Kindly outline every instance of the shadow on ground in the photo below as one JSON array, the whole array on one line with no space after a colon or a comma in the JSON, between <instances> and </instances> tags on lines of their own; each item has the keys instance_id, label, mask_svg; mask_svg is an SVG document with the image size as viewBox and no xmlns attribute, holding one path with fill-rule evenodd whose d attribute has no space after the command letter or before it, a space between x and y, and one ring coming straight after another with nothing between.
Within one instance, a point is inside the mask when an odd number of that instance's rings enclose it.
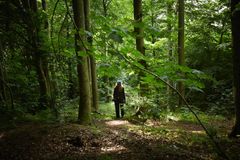
<instances>
[{"instance_id":1,"label":"shadow on ground","mask_svg":"<svg viewBox=\"0 0 240 160\"><path fill-rule=\"evenodd\" d=\"M93 126L84 126L76 124L43 124L35 124L31 123L18 126L14 129L0 133L0 160L25 160L32 159L36 160L41 159L52 160L71 160L75 159L84 160L139 160L178 160L182 159L193 160L201 160L220 159L216 155L212 146L207 141L194 142L189 133L196 134L196 137L201 136L206 136L197 132L196 133L190 132L194 130L201 131L200 127L188 126L186 127L190 130L177 129L176 124L169 125L167 126L161 123L155 124L150 124L146 126L132 124L125 120L100 120L95 122ZM229 141L225 148L228 148L233 143ZM183 128L186 124L182 124Z\"/></svg>"}]
</instances>

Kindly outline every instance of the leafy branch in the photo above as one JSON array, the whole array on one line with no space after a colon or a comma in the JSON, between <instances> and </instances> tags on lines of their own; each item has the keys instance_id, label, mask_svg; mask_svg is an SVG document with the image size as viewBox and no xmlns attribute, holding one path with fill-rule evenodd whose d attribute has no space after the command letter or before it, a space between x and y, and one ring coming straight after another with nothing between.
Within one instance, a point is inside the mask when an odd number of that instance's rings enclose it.
<instances>
[{"instance_id":1,"label":"leafy branch","mask_svg":"<svg viewBox=\"0 0 240 160\"><path fill-rule=\"evenodd\" d=\"M198 116L191 107L187 101L179 91L173 86L169 83L163 79L158 75L155 73L132 62L124 55L119 52L117 52L127 63L136 68L145 72L146 73L151 75L155 77L163 83L168 86L179 95L180 98L182 99L186 106L194 116L197 120L200 125L204 130L208 137L209 137L216 147L216 148L219 152L219 155L228 160L230 160L228 156L226 154L221 148L220 146L214 138L213 136L204 125Z\"/></svg>"}]
</instances>

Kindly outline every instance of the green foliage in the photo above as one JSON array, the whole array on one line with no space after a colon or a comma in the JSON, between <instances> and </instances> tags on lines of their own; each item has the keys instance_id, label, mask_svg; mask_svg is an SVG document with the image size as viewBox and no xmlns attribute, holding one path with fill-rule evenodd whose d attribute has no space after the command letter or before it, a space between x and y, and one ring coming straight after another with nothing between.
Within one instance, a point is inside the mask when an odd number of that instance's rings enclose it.
<instances>
[{"instance_id":1,"label":"green foliage","mask_svg":"<svg viewBox=\"0 0 240 160\"><path fill-rule=\"evenodd\" d=\"M55 118L51 110L50 109L46 109L48 110L45 110L37 112L38 113L34 115L30 114L25 114L25 116L21 119L17 121L23 121L36 122L43 123L41 122L46 123L53 123L57 122L56 116Z\"/></svg>"},{"instance_id":2,"label":"green foliage","mask_svg":"<svg viewBox=\"0 0 240 160\"><path fill-rule=\"evenodd\" d=\"M113 40L114 41L119 43L123 43L123 39L122 38L116 31L117 30L113 30L109 35L108 38Z\"/></svg>"},{"instance_id":3,"label":"green foliage","mask_svg":"<svg viewBox=\"0 0 240 160\"><path fill-rule=\"evenodd\" d=\"M141 118L161 118L164 109L174 110L176 103L176 94L167 91L168 87L152 76L147 74L139 80L138 76L140 69L146 67L138 62L143 60L147 63L147 68L175 87L179 81L183 81L186 88L186 99L199 109L208 113L231 116L233 108L232 91L232 63L230 22L228 4L227 0L215 1L186 1L185 15L185 44L186 66L177 66L177 17L176 13L177 1L169 0L158 3L157 1L147 0L143 2L143 23L137 23L133 22L133 8L131 0L113 1L104 1L108 5L104 7L101 1L93 0L91 4L91 31L80 31L80 33L93 37L93 42L90 54L96 58L99 93L101 101L111 98L113 88L117 79L123 79L128 96L128 103L126 107L130 116L141 110ZM29 35L34 32L31 24L37 24L39 31L39 49L42 56L47 58L50 78L56 88L54 94L57 109L62 117L62 121L70 121L74 119L77 113L77 103L68 102L68 98L76 98L78 92L77 66L77 59L74 46L74 35L76 31L71 16L70 1L58 1L60 2L47 1L48 7L46 11L39 9L39 14L34 14L27 10L20 12L22 6L17 2L7 2L3 1L0 6L7 9L1 11L0 35L2 39L0 43L1 54L0 60L3 77L13 93L15 110L25 113L38 114L38 116L28 117L34 119L51 119L51 111L41 111L39 107L39 83L35 63L32 40ZM136 50L135 41L134 27L141 27L144 31L145 55ZM139 88L139 82L149 85L149 94L146 98L142 98L137 95ZM10 91L7 89L7 106L10 106ZM78 56L86 56L90 52L78 52ZM48 25L49 30L44 27L46 18L50 21ZM86 47L91 48L87 42L83 42ZM189 118L188 113L184 115Z\"/></svg>"},{"instance_id":4,"label":"green foliage","mask_svg":"<svg viewBox=\"0 0 240 160\"><path fill-rule=\"evenodd\" d=\"M59 114L58 121L61 123L76 122L78 114L78 104L79 100L77 99L73 99L71 100L63 101L59 107Z\"/></svg>"},{"instance_id":5,"label":"green foliage","mask_svg":"<svg viewBox=\"0 0 240 160\"><path fill-rule=\"evenodd\" d=\"M203 136L195 135L193 134L190 139L192 145L193 144L200 144L198 143L203 144L208 144L209 142L209 138L205 137L207 136Z\"/></svg>"},{"instance_id":6,"label":"green foliage","mask_svg":"<svg viewBox=\"0 0 240 160\"><path fill-rule=\"evenodd\" d=\"M95 114L94 117L98 119L114 119L115 117L115 112L114 103L112 102L108 103L100 103L99 107L99 111L97 111L101 114Z\"/></svg>"}]
</instances>

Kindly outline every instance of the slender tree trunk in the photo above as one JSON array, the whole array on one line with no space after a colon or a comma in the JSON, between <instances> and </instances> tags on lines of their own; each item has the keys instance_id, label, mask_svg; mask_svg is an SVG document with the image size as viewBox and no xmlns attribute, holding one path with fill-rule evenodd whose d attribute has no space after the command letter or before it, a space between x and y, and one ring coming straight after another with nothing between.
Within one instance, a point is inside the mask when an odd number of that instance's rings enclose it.
<instances>
[{"instance_id":1,"label":"slender tree trunk","mask_svg":"<svg viewBox=\"0 0 240 160\"><path fill-rule=\"evenodd\" d=\"M90 91L89 73L88 68L88 56L81 56L80 57L79 52L86 52L83 42L86 40L85 35L81 33L78 32L84 30L85 30L85 24L84 5L84 1L82 0L72 0L74 16L74 20L77 28L77 32L75 35L75 44L76 54L78 58L78 62L77 66L79 83L79 94L80 98L79 105L79 112L78 117L79 123L84 124L89 124L91 120L90 115L91 112Z\"/></svg>"},{"instance_id":2,"label":"slender tree trunk","mask_svg":"<svg viewBox=\"0 0 240 160\"><path fill-rule=\"evenodd\" d=\"M90 62L90 76L91 84L92 102L92 107L94 111L97 111L98 109L98 88L97 83L96 68L96 64L94 55L95 54L91 52L92 48L91 50L92 44L92 40L93 42L92 36L88 36L87 39L88 37L89 48L90 48L89 50L91 53L88 54L90 58L89 60ZM86 30L90 32L91 31L90 20L90 15L89 17L90 11L90 7L89 0L84 0L85 16L85 18Z\"/></svg>"},{"instance_id":3,"label":"slender tree trunk","mask_svg":"<svg viewBox=\"0 0 240 160\"><path fill-rule=\"evenodd\" d=\"M40 96L39 101L41 110L42 109L47 109L45 108L49 105L48 101L49 103L49 98L48 89L49 87L47 83L47 79L46 79L42 65L42 61L40 55L41 54L39 50L38 49L37 47L34 51L35 57L35 64L36 70L38 77L39 86L40 92Z\"/></svg>"},{"instance_id":4,"label":"slender tree trunk","mask_svg":"<svg viewBox=\"0 0 240 160\"><path fill-rule=\"evenodd\" d=\"M31 29L32 38L34 63L36 68L36 73L37 71L39 85L40 95L39 101L41 110L42 109L45 109L49 104L49 85L48 85L46 76L48 76L48 71L45 67L46 63L46 59L42 56L42 51L40 45L40 40L39 33L40 29L36 22L38 21L38 9L37 0L31 0L30 2L30 6L32 11L34 14L32 18L32 21L33 25L28 27L32 28Z\"/></svg>"},{"instance_id":5,"label":"slender tree trunk","mask_svg":"<svg viewBox=\"0 0 240 160\"><path fill-rule=\"evenodd\" d=\"M44 50L41 52L43 52L41 58L42 56L42 62L44 74L46 78L46 82L48 87L47 90L47 94L50 96L48 97L50 108L52 109L53 113L57 119L58 115L58 112L56 106L56 84L55 80L56 78L54 69L54 65L48 63L49 56L46 55L49 55L48 51ZM46 31L46 35L50 35L49 29L48 26L49 26L48 22L48 18L46 17L44 20L44 30ZM46 0L42 0L42 8L46 13L47 9L47 5ZM51 70L51 78L50 76L50 72ZM48 40L50 40L49 38ZM50 68L50 71L49 70Z\"/></svg>"},{"instance_id":6,"label":"slender tree trunk","mask_svg":"<svg viewBox=\"0 0 240 160\"><path fill-rule=\"evenodd\" d=\"M234 95L235 109L236 115L235 120L235 124L229 136L231 137L235 137L235 136L240 134L240 44L239 46L240 38L240 12L239 8L235 8L240 5L240 0L231 0L231 12L232 34L232 39L233 63L233 74L234 80Z\"/></svg>"},{"instance_id":7,"label":"slender tree trunk","mask_svg":"<svg viewBox=\"0 0 240 160\"><path fill-rule=\"evenodd\" d=\"M4 64L4 55L2 42L0 39L0 83L1 81L0 86L0 104L1 106L5 106L6 104L6 88L3 82L4 80L5 82L5 76L4 71L5 73L4 69L5 71Z\"/></svg>"},{"instance_id":8,"label":"slender tree trunk","mask_svg":"<svg viewBox=\"0 0 240 160\"><path fill-rule=\"evenodd\" d=\"M95 111L98 111L99 107L99 102L98 104L99 99L98 92L97 77L96 70L96 62L94 57L92 56L90 56L91 65L92 83L92 98L93 98L92 102L93 102L92 104Z\"/></svg>"},{"instance_id":9,"label":"slender tree trunk","mask_svg":"<svg viewBox=\"0 0 240 160\"><path fill-rule=\"evenodd\" d=\"M155 20L156 18L154 14L154 7L155 5L154 0L151 0L151 25L153 28L155 24ZM151 36L152 38L151 41L153 45L156 41L155 34L152 33ZM156 55L155 50L154 48L152 52L154 58Z\"/></svg>"},{"instance_id":10,"label":"slender tree trunk","mask_svg":"<svg viewBox=\"0 0 240 160\"><path fill-rule=\"evenodd\" d=\"M47 5L46 0L42 0L42 8L45 12L47 9ZM48 29L49 23L48 25L48 20L46 18L46 21L44 23L44 28L47 29Z\"/></svg>"},{"instance_id":11,"label":"slender tree trunk","mask_svg":"<svg viewBox=\"0 0 240 160\"><path fill-rule=\"evenodd\" d=\"M168 2L167 7L167 22L168 38L168 50L169 62L173 62L173 50L172 35L172 31L173 27L171 22L172 16L173 9L172 8L173 4L170 2ZM167 85L167 90L168 102L168 106L172 108L170 103L171 101L171 97L173 93L171 88L168 86ZM168 80L168 83L172 85L173 85L173 82L170 80Z\"/></svg>"},{"instance_id":12,"label":"slender tree trunk","mask_svg":"<svg viewBox=\"0 0 240 160\"><path fill-rule=\"evenodd\" d=\"M89 74L88 72L89 78L90 92L90 101L91 111L95 110L94 109L93 106L93 99L92 84L92 75L91 62L90 55L90 51L91 50L87 49L88 59L88 70Z\"/></svg>"},{"instance_id":13,"label":"slender tree trunk","mask_svg":"<svg viewBox=\"0 0 240 160\"><path fill-rule=\"evenodd\" d=\"M7 96L6 87L4 83L2 82L5 81L5 71L4 56L5 42L3 42L0 38L0 106L7 106L6 100L7 102ZM7 18L5 25L5 27L4 27L6 31L9 31L9 21ZM6 1L4 7L5 5L7 9L5 10L7 11L6 14L10 13L9 12L9 1Z\"/></svg>"},{"instance_id":14,"label":"slender tree trunk","mask_svg":"<svg viewBox=\"0 0 240 160\"><path fill-rule=\"evenodd\" d=\"M105 85L104 86L103 85L104 89L105 102L107 102L107 103L111 101L110 90L109 91L110 82L109 78L106 74L105 76L104 74L103 79ZM111 1L112 0L102 0L103 10L103 15L106 19L108 15L108 6ZM105 34L103 37L104 49L105 58L106 57L108 57L108 49L107 38ZM106 24L107 23L103 24L106 25Z\"/></svg>"},{"instance_id":15,"label":"slender tree trunk","mask_svg":"<svg viewBox=\"0 0 240 160\"><path fill-rule=\"evenodd\" d=\"M1 81L0 87L0 92L1 90L0 95L0 103L2 107L6 102L6 89L4 83L2 81L5 81L4 70L3 72L4 69L2 63L0 63L1 67L0 65L0 83Z\"/></svg>"},{"instance_id":16,"label":"slender tree trunk","mask_svg":"<svg viewBox=\"0 0 240 160\"><path fill-rule=\"evenodd\" d=\"M178 64L181 65L185 65L184 50L184 0L178 0ZM183 95L184 97L184 86L183 82L179 81L181 82L178 82L178 89L182 96ZM184 103L180 96L179 99L179 106L182 106ZM181 72L180 74L182 74Z\"/></svg>"},{"instance_id":17,"label":"slender tree trunk","mask_svg":"<svg viewBox=\"0 0 240 160\"><path fill-rule=\"evenodd\" d=\"M144 44L143 28L138 26L134 26L134 30L136 38L136 49L141 53L144 55L145 55L145 51ZM142 0L135 0L133 1L134 13L134 19L136 24L138 24L142 23ZM145 96L147 93L147 86L141 82L141 79L145 76L144 72L140 71L138 77L139 75L140 87L140 94L141 96ZM141 63L145 68L147 67L146 62L145 60L140 60L139 63Z\"/></svg>"}]
</instances>

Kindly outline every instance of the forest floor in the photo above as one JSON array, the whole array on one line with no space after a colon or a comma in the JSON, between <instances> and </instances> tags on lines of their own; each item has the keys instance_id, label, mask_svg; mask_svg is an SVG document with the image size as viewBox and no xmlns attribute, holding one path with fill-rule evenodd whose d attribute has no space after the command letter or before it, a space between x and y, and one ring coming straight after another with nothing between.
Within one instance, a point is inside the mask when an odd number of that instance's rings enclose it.
<instances>
[{"instance_id":1,"label":"forest floor","mask_svg":"<svg viewBox=\"0 0 240 160\"><path fill-rule=\"evenodd\" d=\"M91 159L98 160L179 160L185 159L189 160L198 159L206 160L215 159L221 159L216 153L214 147L200 126L189 122L174 121L164 122L149 120L144 124L132 122L122 119L110 120L95 120L92 126L84 126L72 123L66 124L47 124L28 122L16 124L15 128L0 132L0 160L6 160L51 159L60 160L58 159L69 160L76 159L87 160ZM224 122L212 122L213 125L219 127L220 135L218 142L223 150L229 155L231 155L231 159L240 159L239 149L240 147L239 139L229 140L226 137L226 132L229 131L232 121L226 121Z\"/></svg>"},{"instance_id":2,"label":"forest floor","mask_svg":"<svg viewBox=\"0 0 240 160\"><path fill-rule=\"evenodd\" d=\"M57 122L43 121L46 117L36 121L31 116L30 121L20 121L15 119L15 122L9 121L3 121L0 116L0 160L91 160L186 160L219 160L224 159L217 155L218 152L215 146L198 123L190 118L191 114L184 112L183 118L176 118L177 116L172 114L171 116L165 115L166 119L141 121L141 119L126 118L122 119L114 119L114 111L111 104L108 106L103 106L101 111L104 115L93 115L93 121L92 125L86 126L80 125L72 121L66 120L63 122ZM228 139L227 135L230 131L234 121L223 117L213 116L208 116L203 112L203 116L199 115L202 119L209 132L215 139L220 146L223 152L232 160L240 160L240 155L239 151L240 145L240 138ZM75 109L64 110L65 118L73 112L75 120L77 114ZM46 113L41 114L46 116ZM111 116L106 116L108 113Z\"/></svg>"}]
</instances>

